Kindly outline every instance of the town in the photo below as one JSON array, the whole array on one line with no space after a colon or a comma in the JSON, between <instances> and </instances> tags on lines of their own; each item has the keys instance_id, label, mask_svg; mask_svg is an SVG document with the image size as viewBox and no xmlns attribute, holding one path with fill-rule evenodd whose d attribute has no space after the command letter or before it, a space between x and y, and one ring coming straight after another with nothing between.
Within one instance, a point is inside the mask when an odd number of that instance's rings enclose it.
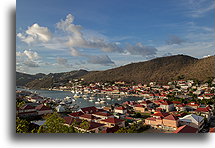
<instances>
[{"instance_id":1,"label":"town","mask_svg":"<svg viewBox=\"0 0 215 148\"><path fill-rule=\"evenodd\" d=\"M169 82L166 84L159 84L155 82L151 82L148 84L130 84L123 81L100 83L93 83L87 84L83 83L83 79L75 79L66 85L60 85L57 87L47 89L52 90L71 91L75 96L69 96L63 99L55 99L44 97L32 92L20 90L16 90L16 100L17 128L17 132L30 132L37 133L64 132L69 133L73 132L84 133L210 133L215 133L215 78L203 83L196 80L185 80L181 79ZM79 108L80 107L74 103L80 98L95 103L95 106L87 106ZM135 101L123 101L123 98L128 96L141 98ZM111 104L106 100L111 100L116 99L121 101L124 103L115 103ZM61 128L58 130L49 130L49 126L55 127L54 123L59 124L55 126ZM100 107L96 107L96 104L100 104ZM62 121L59 123L53 122L55 121Z\"/></svg>"}]
</instances>

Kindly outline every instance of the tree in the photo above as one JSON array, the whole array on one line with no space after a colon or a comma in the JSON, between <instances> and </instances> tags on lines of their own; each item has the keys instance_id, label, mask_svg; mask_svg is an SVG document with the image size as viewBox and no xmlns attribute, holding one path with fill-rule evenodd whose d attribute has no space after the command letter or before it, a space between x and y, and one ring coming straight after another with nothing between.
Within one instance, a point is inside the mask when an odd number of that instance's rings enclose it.
<instances>
[{"instance_id":1,"label":"tree","mask_svg":"<svg viewBox=\"0 0 215 148\"><path fill-rule=\"evenodd\" d=\"M85 121L84 121L80 124L80 128L85 129L85 130L89 129L90 125L89 122Z\"/></svg>"},{"instance_id":2,"label":"tree","mask_svg":"<svg viewBox=\"0 0 215 148\"><path fill-rule=\"evenodd\" d=\"M29 122L25 120L21 119L18 117L16 119L16 133L28 133L29 127Z\"/></svg>"},{"instance_id":3,"label":"tree","mask_svg":"<svg viewBox=\"0 0 215 148\"><path fill-rule=\"evenodd\" d=\"M62 118L61 118L59 114L56 113L52 113L54 114L49 115L44 124L45 125L40 126L38 130L38 133L74 133L75 131L73 127L74 126L69 126L65 125L65 120Z\"/></svg>"}]
</instances>

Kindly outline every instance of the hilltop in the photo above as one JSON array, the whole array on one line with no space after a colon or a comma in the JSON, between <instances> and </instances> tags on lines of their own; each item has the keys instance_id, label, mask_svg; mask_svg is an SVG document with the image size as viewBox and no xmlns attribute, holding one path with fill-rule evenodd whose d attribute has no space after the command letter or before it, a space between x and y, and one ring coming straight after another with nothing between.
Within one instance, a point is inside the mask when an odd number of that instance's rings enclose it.
<instances>
[{"instance_id":1,"label":"hilltop","mask_svg":"<svg viewBox=\"0 0 215 148\"><path fill-rule=\"evenodd\" d=\"M184 79L196 79L202 81L206 81L210 78L215 76L215 56L211 56L206 58L200 59L194 58L190 56L184 55L175 55L171 56L156 58L148 61L136 63L132 63L127 65L103 71L91 71L81 70L68 72L58 73L51 73L47 75L43 74L32 75L22 74L18 73L17 78L17 84L22 84L28 87L33 88L49 88L58 85L68 83L68 81L77 78L84 78L85 83L94 82L121 81L140 83L147 83L151 81L155 81L157 82L164 83L169 81L176 80L180 77ZM25 75L23 76L20 79L20 75Z\"/></svg>"},{"instance_id":2,"label":"hilltop","mask_svg":"<svg viewBox=\"0 0 215 148\"><path fill-rule=\"evenodd\" d=\"M176 56L172 56L157 58L149 61L129 64L127 65L112 69L104 71L100 71L95 73L88 73L88 74L84 76L85 81L88 82L96 82L117 81L121 81L141 83L146 83L152 81L161 82L165 82L178 79L178 77L183 76L184 79L197 79L201 81L204 81L208 79L208 77L214 77L215 75L215 57L213 56L207 58L201 59L199 59L184 55L174 55Z\"/></svg>"}]
</instances>

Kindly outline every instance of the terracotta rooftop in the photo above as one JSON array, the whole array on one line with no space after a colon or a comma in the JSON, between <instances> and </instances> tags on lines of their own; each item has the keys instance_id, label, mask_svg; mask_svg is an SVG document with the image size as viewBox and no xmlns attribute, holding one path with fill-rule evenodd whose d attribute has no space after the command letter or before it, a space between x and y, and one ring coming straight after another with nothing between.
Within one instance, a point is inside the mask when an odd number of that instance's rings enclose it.
<instances>
[{"instance_id":1,"label":"terracotta rooftop","mask_svg":"<svg viewBox=\"0 0 215 148\"><path fill-rule=\"evenodd\" d=\"M63 118L65 121L65 123L70 125L74 122L81 123L83 121L80 119L78 119L68 116Z\"/></svg>"},{"instance_id":2,"label":"terracotta rooftop","mask_svg":"<svg viewBox=\"0 0 215 148\"><path fill-rule=\"evenodd\" d=\"M169 113L165 112L157 112L151 115L154 116L165 117L169 115Z\"/></svg>"},{"instance_id":3,"label":"terracotta rooftop","mask_svg":"<svg viewBox=\"0 0 215 148\"><path fill-rule=\"evenodd\" d=\"M90 107L81 108L81 109L84 113L88 113L86 112L91 113L97 112L98 109L96 107L92 106Z\"/></svg>"},{"instance_id":4,"label":"terracotta rooftop","mask_svg":"<svg viewBox=\"0 0 215 148\"><path fill-rule=\"evenodd\" d=\"M80 116L82 118L94 120L92 119L98 119L100 118L93 116L95 115L89 114L84 114Z\"/></svg>"},{"instance_id":5,"label":"terracotta rooftop","mask_svg":"<svg viewBox=\"0 0 215 148\"><path fill-rule=\"evenodd\" d=\"M175 131L172 133L196 133L198 130L199 129L186 125L180 127Z\"/></svg>"},{"instance_id":6,"label":"terracotta rooftop","mask_svg":"<svg viewBox=\"0 0 215 148\"><path fill-rule=\"evenodd\" d=\"M199 112L208 112L211 111L207 108L198 108L194 111Z\"/></svg>"},{"instance_id":7,"label":"terracotta rooftop","mask_svg":"<svg viewBox=\"0 0 215 148\"><path fill-rule=\"evenodd\" d=\"M111 114L104 112L97 112L93 114L97 115L102 116L108 117L106 116L111 116Z\"/></svg>"},{"instance_id":8,"label":"terracotta rooftop","mask_svg":"<svg viewBox=\"0 0 215 148\"><path fill-rule=\"evenodd\" d=\"M172 115L169 115L165 117L164 118L164 119L169 120L178 120L179 118L171 114Z\"/></svg>"},{"instance_id":9,"label":"terracotta rooftop","mask_svg":"<svg viewBox=\"0 0 215 148\"><path fill-rule=\"evenodd\" d=\"M80 112L76 112L68 114L70 116L74 117L78 117L84 114L83 112L79 111Z\"/></svg>"},{"instance_id":10,"label":"terracotta rooftop","mask_svg":"<svg viewBox=\"0 0 215 148\"><path fill-rule=\"evenodd\" d=\"M25 105L21 107L18 109L25 110L34 109L36 108L30 105Z\"/></svg>"},{"instance_id":11,"label":"terracotta rooftop","mask_svg":"<svg viewBox=\"0 0 215 148\"><path fill-rule=\"evenodd\" d=\"M109 123L115 123L113 124L119 123L124 121L125 120L115 118L115 117L111 118L110 118L102 120L101 121Z\"/></svg>"},{"instance_id":12,"label":"terracotta rooftop","mask_svg":"<svg viewBox=\"0 0 215 148\"><path fill-rule=\"evenodd\" d=\"M126 108L122 106L118 107L117 107L114 109L121 110L125 110Z\"/></svg>"},{"instance_id":13,"label":"terracotta rooftop","mask_svg":"<svg viewBox=\"0 0 215 148\"><path fill-rule=\"evenodd\" d=\"M34 108L37 110L41 110L39 111L44 110L52 110L50 108L42 104L39 105Z\"/></svg>"}]
</instances>

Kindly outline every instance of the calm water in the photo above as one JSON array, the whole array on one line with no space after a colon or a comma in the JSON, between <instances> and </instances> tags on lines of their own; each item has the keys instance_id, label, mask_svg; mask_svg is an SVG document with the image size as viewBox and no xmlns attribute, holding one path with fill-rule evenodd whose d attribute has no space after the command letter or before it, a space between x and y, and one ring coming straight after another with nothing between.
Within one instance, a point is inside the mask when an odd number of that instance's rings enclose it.
<instances>
[{"instance_id":1,"label":"calm water","mask_svg":"<svg viewBox=\"0 0 215 148\"><path fill-rule=\"evenodd\" d=\"M106 100L108 99L103 100L107 102L107 104L95 104L96 101L97 103L97 99L102 98L106 98L106 95L100 95L98 94L94 96L95 98L96 99L92 102L88 101L90 100L86 100L82 98L75 99L77 100L72 104L76 104L79 105L80 109L82 107L93 106L100 107L116 103L118 103L120 104L126 101L134 101L139 100L144 98L140 97L122 96L118 96L107 95L109 96L113 99L111 100ZM33 92L35 92L41 96L44 97L48 97L54 99L63 99L68 96L73 98L74 94L69 91L62 91L44 90L37 90L31 89L31 90L19 88L16 89L19 90L25 90ZM120 97L122 99L120 100L116 100ZM89 96L88 98L92 95L87 95Z\"/></svg>"}]
</instances>

